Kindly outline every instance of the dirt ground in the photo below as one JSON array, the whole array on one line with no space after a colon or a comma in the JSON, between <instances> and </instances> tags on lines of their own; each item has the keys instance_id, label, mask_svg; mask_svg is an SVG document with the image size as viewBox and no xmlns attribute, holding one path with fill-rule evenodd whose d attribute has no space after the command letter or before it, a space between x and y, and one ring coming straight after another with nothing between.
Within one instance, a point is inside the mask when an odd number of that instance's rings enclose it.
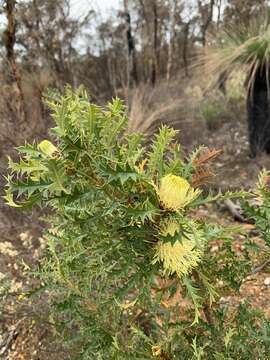
<instances>
[{"instance_id":1,"label":"dirt ground","mask_svg":"<svg viewBox=\"0 0 270 360\"><path fill-rule=\"evenodd\" d=\"M13 299L8 301L0 316L0 358L4 360L10 359L15 360L27 360L68 359L68 355L63 350L56 347L52 340L54 336L53 332L46 317L46 304L31 304L28 299L24 299L23 294L31 287L24 273L25 269L34 268L38 263L45 245L42 235L42 224L39 220L39 215L36 211L22 214L15 209L10 209L1 202L0 209L0 228L1 232L0 253L0 280L5 277L11 281L11 290L13 294ZM216 170L218 174L214 179L213 186L219 187L223 189L236 189L253 187L257 179L258 173L263 166L270 170L270 157L263 155L252 161L248 156L248 146L246 125L244 121L228 121L222 124L218 129L209 131L205 127L200 129L200 124L189 123L182 131L180 139L192 139L192 141L182 141L187 150L200 143L222 150L221 154L216 162ZM270 310L268 305L270 300L270 267L266 267L246 279L241 289L240 297L250 299L252 303L265 311L266 315L270 318ZM230 214L221 209L219 213L214 213L214 218L222 218L229 224L236 224ZM233 302L239 300L226 298L223 302ZM209 209L202 209L203 214L208 216ZM237 245L241 253L241 246L236 238Z\"/></svg>"}]
</instances>

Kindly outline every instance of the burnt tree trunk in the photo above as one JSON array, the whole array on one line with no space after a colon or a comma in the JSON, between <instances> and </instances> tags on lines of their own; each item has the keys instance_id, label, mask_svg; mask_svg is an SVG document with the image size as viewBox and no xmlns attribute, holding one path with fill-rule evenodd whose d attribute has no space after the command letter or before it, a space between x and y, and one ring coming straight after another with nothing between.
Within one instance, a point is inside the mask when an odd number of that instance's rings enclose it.
<instances>
[{"instance_id":1,"label":"burnt tree trunk","mask_svg":"<svg viewBox=\"0 0 270 360\"><path fill-rule=\"evenodd\" d=\"M270 100L268 68L267 70L265 66L261 67L256 71L253 84L250 87L248 91L247 102L248 126L249 133L250 153L250 157L255 158L257 154L261 152L265 152L270 153Z\"/></svg>"},{"instance_id":2,"label":"burnt tree trunk","mask_svg":"<svg viewBox=\"0 0 270 360\"><path fill-rule=\"evenodd\" d=\"M226 71L225 71L221 72L221 73L218 78L218 89L222 92L225 97L226 95L226 84L228 77L228 75Z\"/></svg>"},{"instance_id":3,"label":"burnt tree trunk","mask_svg":"<svg viewBox=\"0 0 270 360\"><path fill-rule=\"evenodd\" d=\"M158 70L159 65L158 58L158 14L156 1L153 1L152 4L153 16L154 20L153 43L153 50L152 61L152 65L151 82L154 87L157 79L159 68Z\"/></svg>"},{"instance_id":4,"label":"burnt tree trunk","mask_svg":"<svg viewBox=\"0 0 270 360\"><path fill-rule=\"evenodd\" d=\"M132 34L131 21L130 13L129 13L127 0L124 0L125 17L126 23L126 28L127 50L127 77L128 89L130 86L130 82L133 82L136 86L138 82L137 69L136 62L135 45L134 38Z\"/></svg>"},{"instance_id":5,"label":"burnt tree trunk","mask_svg":"<svg viewBox=\"0 0 270 360\"><path fill-rule=\"evenodd\" d=\"M188 42L189 32L190 24L189 22L185 24L184 29L184 35L183 46L183 50L182 54L184 66L185 74L188 78L189 74L188 63Z\"/></svg>"},{"instance_id":6,"label":"burnt tree trunk","mask_svg":"<svg viewBox=\"0 0 270 360\"><path fill-rule=\"evenodd\" d=\"M174 5L170 12L170 37L168 45L168 54L167 69L166 78L168 82L171 79L173 67L174 53L175 43L174 45L176 34L176 29L175 31L176 21L177 5L177 1L175 0L174 3Z\"/></svg>"},{"instance_id":7,"label":"burnt tree trunk","mask_svg":"<svg viewBox=\"0 0 270 360\"><path fill-rule=\"evenodd\" d=\"M6 56L8 71L8 82L15 85L16 91L16 100L17 104L16 109L17 120L19 125L25 126L27 118L25 106L24 96L22 88L21 73L19 67L16 62L16 57L14 48L16 41L16 29L15 14L15 10L16 0L5 0L4 5L7 21L7 27L4 33L4 44L6 52Z\"/></svg>"}]
</instances>

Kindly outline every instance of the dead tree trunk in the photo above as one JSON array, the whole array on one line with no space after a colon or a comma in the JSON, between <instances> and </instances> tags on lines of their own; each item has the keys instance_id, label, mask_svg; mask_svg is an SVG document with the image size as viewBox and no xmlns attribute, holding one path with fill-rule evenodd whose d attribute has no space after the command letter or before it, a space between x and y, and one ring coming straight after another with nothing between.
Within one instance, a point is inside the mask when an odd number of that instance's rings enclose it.
<instances>
[{"instance_id":1,"label":"dead tree trunk","mask_svg":"<svg viewBox=\"0 0 270 360\"><path fill-rule=\"evenodd\" d=\"M27 120L27 116L25 106L24 96L22 88L21 74L20 69L16 62L16 57L14 49L16 41L16 29L15 14L15 10L16 0L5 0L4 7L7 19L7 27L4 33L4 44L6 51L6 57L9 77L8 82L15 85L16 91L16 97L17 107L16 112L18 123L19 125L24 126Z\"/></svg>"}]
</instances>

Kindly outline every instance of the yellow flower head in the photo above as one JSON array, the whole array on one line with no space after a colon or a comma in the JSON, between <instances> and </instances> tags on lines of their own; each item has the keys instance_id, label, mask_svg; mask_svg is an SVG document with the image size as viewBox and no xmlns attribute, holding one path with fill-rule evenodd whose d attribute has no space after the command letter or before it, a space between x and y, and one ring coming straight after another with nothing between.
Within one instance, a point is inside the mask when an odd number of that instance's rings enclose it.
<instances>
[{"instance_id":1,"label":"yellow flower head","mask_svg":"<svg viewBox=\"0 0 270 360\"><path fill-rule=\"evenodd\" d=\"M169 210L178 210L184 207L195 199L200 193L199 189L194 190L190 185L187 180L179 176L169 174L162 178L160 182L160 186L158 190L158 194L160 201L164 207Z\"/></svg>"},{"instance_id":2,"label":"yellow flower head","mask_svg":"<svg viewBox=\"0 0 270 360\"><path fill-rule=\"evenodd\" d=\"M165 236L165 237L169 235L169 236L173 236L176 234L174 233L179 233L180 228L178 223L174 221L170 220L166 222L161 226L160 231L161 235Z\"/></svg>"},{"instance_id":3,"label":"yellow flower head","mask_svg":"<svg viewBox=\"0 0 270 360\"><path fill-rule=\"evenodd\" d=\"M46 155L49 157L53 157L54 154L58 152L58 148L49 141L48 140L44 140L38 144L38 148Z\"/></svg>"},{"instance_id":4,"label":"yellow flower head","mask_svg":"<svg viewBox=\"0 0 270 360\"><path fill-rule=\"evenodd\" d=\"M202 254L201 250L197 249L196 246L195 240L184 237L179 242L178 240L173 244L170 242L162 243L164 242L159 241L156 248L156 252L153 263L159 262L157 261L163 262L164 271L170 275L176 273L180 277L189 273L193 268L197 266L201 259ZM178 223L172 222L168 222L167 227L165 227L161 230L161 234L165 236L169 235L174 236L176 232L180 231Z\"/></svg>"}]
</instances>

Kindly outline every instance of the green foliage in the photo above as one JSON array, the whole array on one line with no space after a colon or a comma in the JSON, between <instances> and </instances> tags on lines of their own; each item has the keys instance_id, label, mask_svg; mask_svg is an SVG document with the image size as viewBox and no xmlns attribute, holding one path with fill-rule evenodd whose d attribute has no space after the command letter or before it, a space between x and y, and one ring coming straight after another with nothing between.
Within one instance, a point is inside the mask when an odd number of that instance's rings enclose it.
<instances>
[{"instance_id":1,"label":"green foliage","mask_svg":"<svg viewBox=\"0 0 270 360\"><path fill-rule=\"evenodd\" d=\"M216 322L215 326L209 328L202 325L193 330L196 335L192 340L193 353L182 359L232 360L236 359L242 360L253 359L261 359L265 360L269 359L270 347L269 337L270 323L266 321L260 311L251 309L248 303L243 303L238 307L236 316L233 316L230 309L225 307L215 312L215 318Z\"/></svg>"},{"instance_id":2,"label":"green foliage","mask_svg":"<svg viewBox=\"0 0 270 360\"><path fill-rule=\"evenodd\" d=\"M228 324L225 309L221 309L218 301L219 294L238 290L242 280L252 267L248 252L243 254L243 259L238 259L232 248L232 236L224 229L193 217L196 208L208 202L233 197L245 197L250 194L244 192L213 195L194 189L190 185L203 161L205 148L200 148L185 160L181 156L180 146L173 142L176 131L163 126L148 149L144 148L142 134L126 134L127 119L125 109L119 99L115 99L104 109L88 102L87 94L80 90L74 93L68 88L63 96L53 95L47 100L57 126L51 130L55 140L55 145L46 140L39 144L25 145L18 148L20 160L16 163L9 159L9 174L7 178L6 201L10 206L27 207L34 205L51 208L52 213L47 220L49 228L46 234L47 254L38 272L52 310L50 318L73 357L83 359L224 359L251 359L250 354L265 354L269 350L266 339L269 329L269 323L253 322L253 318L243 314L247 307L240 307L237 317ZM217 240L221 242L222 251L216 256L210 252L211 242ZM175 253L185 266L184 276L179 276L179 265ZM249 339L251 345L247 351L239 339ZM223 284L222 288L216 291L217 281ZM167 266L163 261L158 251L167 259Z\"/></svg>"},{"instance_id":3,"label":"green foliage","mask_svg":"<svg viewBox=\"0 0 270 360\"><path fill-rule=\"evenodd\" d=\"M244 207L247 214L254 222L264 240L267 247L269 250L270 242L270 226L269 228L270 220L270 190L269 183L270 175L269 171L263 170L261 173L257 184L257 188L255 192L256 198L255 204L250 204L249 202L245 202Z\"/></svg>"},{"instance_id":4,"label":"green foliage","mask_svg":"<svg viewBox=\"0 0 270 360\"><path fill-rule=\"evenodd\" d=\"M202 117L205 121L208 129L211 130L215 130L219 128L221 126L227 111L226 102L226 100L220 96L212 96L212 97L204 99L201 103L200 108Z\"/></svg>"}]
</instances>

